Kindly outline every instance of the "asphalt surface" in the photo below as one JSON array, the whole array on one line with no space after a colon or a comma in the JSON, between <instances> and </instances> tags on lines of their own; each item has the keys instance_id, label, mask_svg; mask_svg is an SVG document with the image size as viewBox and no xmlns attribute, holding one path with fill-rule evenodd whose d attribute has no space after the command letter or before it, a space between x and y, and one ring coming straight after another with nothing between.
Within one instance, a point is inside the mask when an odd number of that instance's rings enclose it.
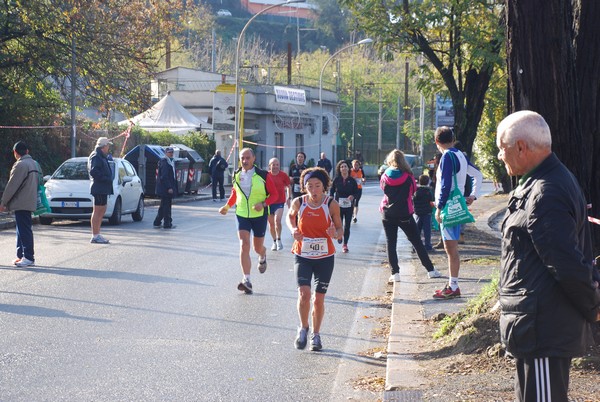
<instances>
[{"instance_id":1,"label":"asphalt surface","mask_svg":"<svg viewBox=\"0 0 600 402\"><path fill-rule=\"evenodd\" d=\"M432 303L430 296L434 289L442 287L447 278L445 267L437 267L445 276L435 281L428 280L421 267L415 264L414 255L410 251L410 245L406 242L398 242L402 281L394 285L390 337L389 337L384 400L391 401L420 401L420 393L414 388L415 384L420 384L424 380L418 376L418 364L410 356L411 347L424 339L424 334L417 323L441 311L448 313L456 312L463 308L470 298L476 296L485 282L480 280L462 280L460 284L463 298ZM477 219L475 224L478 229L494 235L499 239L499 233L488 225L504 210L505 205L498 205L496 201L484 196L475 202L471 210ZM208 192L176 198L175 204L210 199ZM14 228L14 220L11 214L0 214L0 230ZM156 199L146 199L146 206L154 206L160 202ZM477 275L476 273L461 272L461 277ZM382 246L385 238L380 236L378 241ZM379 264L378 260L371 263Z\"/></svg>"}]
</instances>

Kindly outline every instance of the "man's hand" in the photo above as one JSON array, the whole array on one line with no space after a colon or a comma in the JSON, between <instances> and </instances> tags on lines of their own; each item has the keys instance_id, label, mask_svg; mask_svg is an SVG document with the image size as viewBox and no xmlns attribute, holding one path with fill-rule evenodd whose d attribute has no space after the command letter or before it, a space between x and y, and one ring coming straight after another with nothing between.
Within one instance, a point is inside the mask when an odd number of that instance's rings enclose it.
<instances>
[{"instance_id":1,"label":"man's hand","mask_svg":"<svg viewBox=\"0 0 600 402\"><path fill-rule=\"evenodd\" d=\"M442 222L441 213L441 209L438 208L436 209L435 218L438 223L440 223Z\"/></svg>"},{"instance_id":2,"label":"man's hand","mask_svg":"<svg viewBox=\"0 0 600 402\"><path fill-rule=\"evenodd\" d=\"M466 202L467 205L471 205L475 199L475 197L471 195L465 198Z\"/></svg>"},{"instance_id":3,"label":"man's hand","mask_svg":"<svg viewBox=\"0 0 600 402\"><path fill-rule=\"evenodd\" d=\"M173 189L168 189L168 193L171 194L173 194Z\"/></svg>"},{"instance_id":4,"label":"man's hand","mask_svg":"<svg viewBox=\"0 0 600 402\"><path fill-rule=\"evenodd\" d=\"M229 209L230 209L229 205L225 204L227 205L225 205L219 209L219 213L223 215L226 215Z\"/></svg>"},{"instance_id":5,"label":"man's hand","mask_svg":"<svg viewBox=\"0 0 600 402\"><path fill-rule=\"evenodd\" d=\"M261 203L256 203L253 207L254 210L259 212L263 210L265 207L266 206L264 202L259 202Z\"/></svg>"}]
</instances>

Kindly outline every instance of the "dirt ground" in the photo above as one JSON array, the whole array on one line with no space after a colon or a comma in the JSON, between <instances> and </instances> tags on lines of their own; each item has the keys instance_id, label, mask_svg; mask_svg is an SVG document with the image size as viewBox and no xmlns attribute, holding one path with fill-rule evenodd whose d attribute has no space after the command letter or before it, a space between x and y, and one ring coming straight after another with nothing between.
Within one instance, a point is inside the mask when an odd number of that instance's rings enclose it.
<instances>
[{"instance_id":1,"label":"dirt ground","mask_svg":"<svg viewBox=\"0 0 600 402\"><path fill-rule=\"evenodd\" d=\"M490 311L495 303L493 299L488 311L462 322L452 334L434 341L432 336L440 324L439 317L433 317L426 320L428 338L414 354L430 384L423 391L423 398L427 401L514 401L513 391L514 371L514 361L505 355L499 343L498 312ZM600 345L590 349L586 357L573 360L569 396L571 401L600 401ZM461 252L461 269L471 264L497 264L500 249L490 248L489 235L479 231L470 225L466 228L465 236L468 240L468 254ZM438 266L443 266L444 252L432 254L433 262Z\"/></svg>"}]
</instances>

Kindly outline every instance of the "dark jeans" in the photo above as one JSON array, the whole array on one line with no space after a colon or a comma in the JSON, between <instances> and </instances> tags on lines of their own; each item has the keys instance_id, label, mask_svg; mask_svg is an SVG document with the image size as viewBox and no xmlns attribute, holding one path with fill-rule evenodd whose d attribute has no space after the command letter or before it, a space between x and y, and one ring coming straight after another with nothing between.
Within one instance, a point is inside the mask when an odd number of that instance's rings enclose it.
<instances>
[{"instance_id":1,"label":"dark jeans","mask_svg":"<svg viewBox=\"0 0 600 402\"><path fill-rule=\"evenodd\" d=\"M398 227L402 230L416 251L422 265L426 268L428 272L433 270L434 267L422 242L418 231L416 223L412 215L408 217L394 218L384 217L382 221L387 241L387 251L389 263L391 267L392 275L399 272L397 249Z\"/></svg>"},{"instance_id":2,"label":"dark jeans","mask_svg":"<svg viewBox=\"0 0 600 402\"><path fill-rule=\"evenodd\" d=\"M431 238L432 214L427 214L425 215L414 215L418 230L419 236L423 233L424 241L424 245L427 250L432 250Z\"/></svg>"},{"instance_id":3,"label":"dark jeans","mask_svg":"<svg viewBox=\"0 0 600 402\"><path fill-rule=\"evenodd\" d=\"M340 208L340 216L344 227L343 244L348 244L348 242L350 235L350 229L352 220L353 212L353 207L348 207L350 208Z\"/></svg>"},{"instance_id":4,"label":"dark jeans","mask_svg":"<svg viewBox=\"0 0 600 402\"><path fill-rule=\"evenodd\" d=\"M220 195L220 199L223 200L225 195L224 182L224 178L223 174L218 176L216 175L211 178L212 184L212 198L215 199L217 198L217 185L219 190Z\"/></svg>"},{"instance_id":5,"label":"dark jeans","mask_svg":"<svg viewBox=\"0 0 600 402\"><path fill-rule=\"evenodd\" d=\"M30 211L22 210L14 211L16 223L16 255L19 259L24 257L31 261L35 261L34 256L34 240L32 228L32 217Z\"/></svg>"},{"instance_id":6,"label":"dark jeans","mask_svg":"<svg viewBox=\"0 0 600 402\"><path fill-rule=\"evenodd\" d=\"M161 200L157 215L154 221L154 226L159 226L164 219L164 227L168 227L172 226L172 218L171 214L172 206L172 197L168 196L162 196Z\"/></svg>"}]
</instances>

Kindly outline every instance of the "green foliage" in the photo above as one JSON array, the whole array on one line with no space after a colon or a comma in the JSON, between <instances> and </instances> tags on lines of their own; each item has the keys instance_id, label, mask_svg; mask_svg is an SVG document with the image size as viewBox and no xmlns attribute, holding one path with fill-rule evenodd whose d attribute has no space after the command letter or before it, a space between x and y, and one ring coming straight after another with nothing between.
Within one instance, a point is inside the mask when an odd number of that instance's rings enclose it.
<instances>
[{"instance_id":1,"label":"green foliage","mask_svg":"<svg viewBox=\"0 0 600 402\"><path fill-rule=\"evenodd\" d=\"M434 340L445 336L450 335L460 322L467 320L472 317L487 311L492 307L491 304L497 298L498 292L499 274L496 270L492 276L490 283L483 286L481 291L477 297L469 300L465 308L458 313L446 316L441 322L439 328L433 335Z\"/></svg>"},{"instance_id":2,"label":"green foliage","mask_svg":"<svg viewBox=\"0 0 600 402\"><path fill-rule=\"evenodd\" d=\"M387 58L398 52L410 52L424 57L419 84L425 94L428 87L430 94L446 90L453 101L455 112L455 131L459 140L464 144L466 152L470 153L476 134L482 111L482 101L494 70L504 63L500 55L504 38L504 27L502 23L503 1L439 0L425 0L417 2L402 1L393 3L376 0L340 0L341 4L347 6L353 13L359 27L368 35L377 39L375 45L379 52Z\"/></svg>"}]
</instances>

